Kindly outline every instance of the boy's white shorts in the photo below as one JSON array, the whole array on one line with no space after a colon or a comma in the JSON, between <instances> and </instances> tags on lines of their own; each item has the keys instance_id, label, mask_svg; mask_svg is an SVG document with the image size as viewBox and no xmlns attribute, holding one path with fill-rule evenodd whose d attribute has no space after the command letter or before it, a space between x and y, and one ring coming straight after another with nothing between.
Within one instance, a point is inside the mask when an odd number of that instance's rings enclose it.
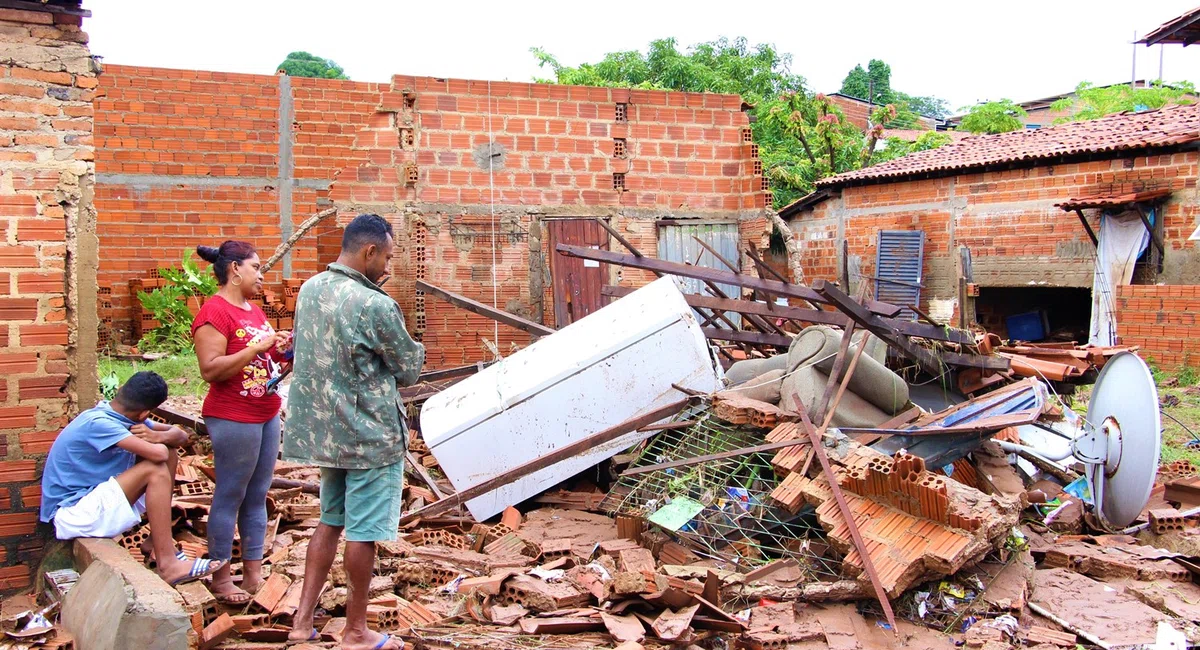
<instances>
[{"instance_id":1,"label":"boy's white shorts","mask_svg":"<svg viewBox=\"0 0 1200 650\"><path fill-rule=\"evenodd\" d=\"M69 507L58 508L54 518L57 539L64 540L82 537L110 538L124 533L140 523L145 510L145 499L144 494L135 504L130 504L118 481L114 477L94 488L77 502Z\"/></svg>"}]
</instances>

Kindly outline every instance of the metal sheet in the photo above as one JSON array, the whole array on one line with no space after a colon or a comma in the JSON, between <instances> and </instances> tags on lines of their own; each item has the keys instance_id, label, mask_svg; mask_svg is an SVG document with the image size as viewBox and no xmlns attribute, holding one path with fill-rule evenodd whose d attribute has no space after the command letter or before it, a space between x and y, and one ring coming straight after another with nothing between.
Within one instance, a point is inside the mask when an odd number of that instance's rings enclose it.
<instances>
[{"instance_id":1,"label":"metal sheet","mask_svg":"<svg viewBox=\"0 0 1200 650\"><path fill-rule=\"evenodd\" d=\"M700 239L718 251L723 258L737 264L740 257L739 248L739 235L736 223L697 222L697 223L660 224L658 235L658 259L689 264L726 271L728 267L701 246L695 239ZM684 278L682 284L684 293L710 295L705 284L698 279ZM730 298L740 298L741 289L734 285L716 284ZM742 316L731 312L725 314L729 319L740 326Z\"/></svg>"},{"instance_id":2,"label":"metal sheet","mask_svg":"<svg viewBox=\"0 0 1200 650\"><path fill-rule=\"evenodd\" d=\"M671 278L662 278L570 325L428 399L421 412L421 431L435 458L458 492L607 428L662 407L682 397L672 383L707 393L718 389L722 378L695 317ZM509 506L529 498L655 433L650 432L635 432L535 473L467 502L468 510L481 522Z\"/></svg>"},{"instance_id":3,"label":"metal sheet","mask_svg":"<svg viewBox=\"0 0 1200 650\"><path fill-rule=\"evenodd\" d=\"M919 305L923 263L923 251L926 234L920 230L880 230L878 234L878 240L876 264L875 299L900 306L914 306ZM916 320L916 313L906 307L897 318Z\"/></svg>"}]
</instances>

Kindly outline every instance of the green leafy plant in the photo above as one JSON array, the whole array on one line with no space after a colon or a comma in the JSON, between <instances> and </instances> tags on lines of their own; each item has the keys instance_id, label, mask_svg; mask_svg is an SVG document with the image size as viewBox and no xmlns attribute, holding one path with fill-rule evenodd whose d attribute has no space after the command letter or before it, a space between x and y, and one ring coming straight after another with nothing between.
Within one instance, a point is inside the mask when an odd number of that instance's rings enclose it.
<instances>
[{"instance_id":1,"label":"green leafy plant","mask_svg":"<svg viewBox=\"0 0 1200 650\"><path fill-rule=\"evenodd\" d=\"M978 134L995 134L1015 131L1024 128L1023 118L1027 116L1026 111L1019 105L1008 99L1003 99L996 101L986 102L970 107L967 113L962 119L959 128L965 131Z\"/></svg>"},{"instance_id":2,"label":"green leafy plant","mask_svg":"<svg viewBox=\"0 0 1200 650\"><path fill-rule=\"evenodd\" d=\"M288 53L285 60L276 67L289 76L334 79L349 79L343 68L331 59L327 59L302 51Z\"/></svg>"},{"instance_id":3,"label":"green leafy plant","mask_svg":"<svg viewBox=\"0 0 1200 650\"><path fill-rule=\"evenodd\" d=\"M1127 84L1096 86L1088 82L1083 82L1078 85L1075 92L1053 103L1051 110L1070 113L1055 120L1056 124L1067 122L1091 120L1115 113L1127 111L1135 112L1158 109L1168 105L1191 104L1195 102L1195 86L1190 82L1178 82L1167 85L1158 80L1145 87L1133 87Z\"/></svg>"},{"instance_id":4,"label":"green leafy plant","mask_svg":"<svg viewBox=\"0 0 1200 650\"><path fill-rule=\"evenodd\" d=\"M190 251L185 250L182 257L180 268L162 268L159 272L165 282L163 286L148 292L138 292L138 298L144 308L158 322L158 326L145 333L138 346L144 350L177 353L192 348L191 325L193 318L189 305L191 298L205 299L216 293L218 286L210 268L202 268L192 259Z\"/></svg>"},{"instance_id":5,"label":"green leafy plant","mask_svg":"<svg viewBox=\"0 0 1200 650\"><path fill-rule=\"evenodd\" d=\"M120 384L118 376L116 372L110 372L109 374L100 378L100 386L103 397L107 400L111 400L115 398L118 389Z\"/></svg>"}]
</instances>

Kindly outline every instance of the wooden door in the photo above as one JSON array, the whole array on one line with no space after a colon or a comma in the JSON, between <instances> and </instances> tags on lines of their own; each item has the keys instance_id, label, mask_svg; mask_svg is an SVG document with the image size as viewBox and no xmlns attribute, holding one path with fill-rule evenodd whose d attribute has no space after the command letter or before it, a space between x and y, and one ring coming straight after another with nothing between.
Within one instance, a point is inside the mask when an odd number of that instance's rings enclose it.
<instances>
[{"instance_id":1,"label":"wooden door","mask_svg":"<svg viewBox=\"0 0 1200 650\"><path fill-rule=\"evenodd\" d=\"M598 262L565 256L554 252L558 243L608 250L608 232L593 219L554 219L546 221L549 235L550 266L556 327L561 328L599 309L604 305L601 289L605 281L604 266Z\"/></svg>"}]
</instances>

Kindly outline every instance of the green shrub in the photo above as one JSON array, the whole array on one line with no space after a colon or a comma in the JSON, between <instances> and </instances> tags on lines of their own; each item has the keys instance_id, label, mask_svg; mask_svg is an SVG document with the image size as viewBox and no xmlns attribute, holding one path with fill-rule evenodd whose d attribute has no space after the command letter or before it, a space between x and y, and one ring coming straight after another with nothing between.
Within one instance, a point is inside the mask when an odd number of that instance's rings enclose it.
<instances>
[{"instance_id":1,"label":"green shrub","mask_svg":"<svg viewBox=\"0 0 1200 650\"><path fill-rule=\"evenodd\" d=\"M165 285L150 292L138 292L138 298L143 308L158 321L158 326L145 333L138 345L142 350L176 353L192 349L191 326L193 316L188 304L193 297L202 300L214 295L219 287L210 268L202 268L192 259L190 251L184 250L180 268L161 268L160 273Z\"/></svg>"}]
</instances>

